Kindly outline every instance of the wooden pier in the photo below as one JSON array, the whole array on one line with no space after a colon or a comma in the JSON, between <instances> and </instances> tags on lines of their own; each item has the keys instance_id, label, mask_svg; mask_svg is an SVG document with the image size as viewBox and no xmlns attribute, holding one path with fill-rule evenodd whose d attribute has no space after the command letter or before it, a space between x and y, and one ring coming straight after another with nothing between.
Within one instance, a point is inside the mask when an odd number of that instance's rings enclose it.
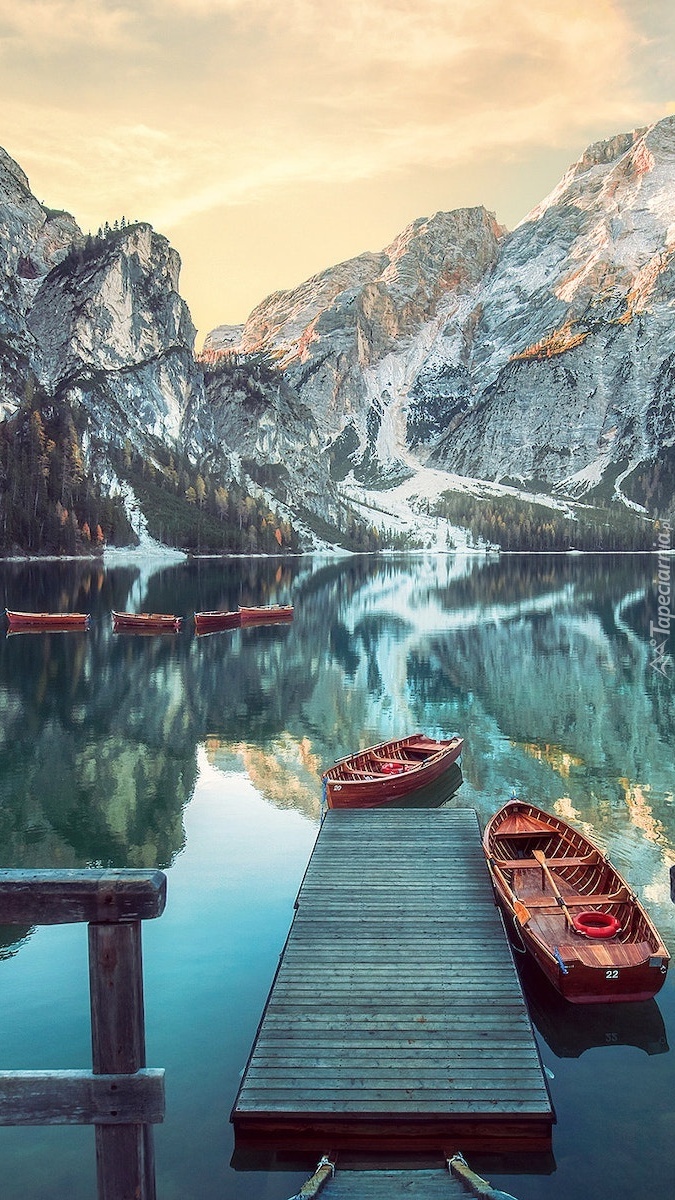
<instances>
[{"instance_id":1,"label":"wooden pier","mask_svg":"<svg viewBox=\"0 0 675 1200\"><path fill-rule=\"evenodd\" d=\"M232 1113L237 1146L263 1149L417 1151L550 1151L554 1115L520 984L486 868L474 811L443 809L328 811L296 901L296 912Z\"/></svg>"}]
</instances>

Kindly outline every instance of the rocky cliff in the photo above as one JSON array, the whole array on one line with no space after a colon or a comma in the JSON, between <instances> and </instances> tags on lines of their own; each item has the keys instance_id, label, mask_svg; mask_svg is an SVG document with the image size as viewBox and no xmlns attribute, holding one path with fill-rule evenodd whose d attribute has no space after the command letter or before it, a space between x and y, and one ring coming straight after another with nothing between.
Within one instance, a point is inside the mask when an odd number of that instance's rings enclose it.
<instances>
[{"instance_id":1,"label":"rocky cliff","mask_svg":"<svg viewBox=\"0 0 675 1200\"><path fill-rule=\"evenodd\" d=\"M418 473L424 465L479 479L538 486L576 498L603 483L607 498L633 486L624 482L638 467L671 472L675 434L675 346L673 252L675 245L675 117L590 147L555 188L512 233L506 233L484 209L459 210L416 221L380 255L364 255L313 278L299 288L271 296L254 310L242 330L215 329L206 343L214 351L227 344L248 352L262 349L273 355L332 445L334 472L365 484Z\"/></svg>"},{"instance_id":2,"label":"rocky cliff","mask_svg":"<svg viewBox=\"0 0 675 1200\"><path fill-rule=\"evenodd\" d=\"M502 243L497 267L481 288L481 313L472 335L468 385L450 394L449 426L432 454L435 462L471 474L548 481L574 495L584 492L608 473L613 482L656 455L675 438L674 376L675 346L673 252L675 248L675 117L658 125L590 147L552 192ZM442 357L427 365L416 385L420 395L433 396L451 358Z\"/></svg>"},{"instance_id":3,"label":"rocky cliff","mask_svg":"<svg viewBox=\"0 0 675 1200\"><path fill-rule=\"evenodd\" d=\"M156 529L166 537L168 523L157 491L165 488L172 511L182 505L188 516L169 515L179 543L191 523L196 525L198 544L205 545L201 510L211 508L221 539L223 493L234 483L240 495L254 496L258 510L249 518L257 523L266 506L276 507L288 521L292 511L315 515L336 529L345 524L344 509L322 463L321 438L309 412L278 374L261 388L255 378L255 363L242 363L235 381L230 370L210 370L194 356L195 332L187 306L179 293L180 258L167 240L145 223L107 225L95 235L84 235L70 215L50 212L37 202L20 167L2 150L0 160L0 422L38 403L39 421L30 462L49 474L47 439L55 435L47 425L53 412L69 414L68 438L80 438L77 452L95 490L122 496L136 531L148 529L143 507L153 506ZM57 496L61 509L74 511L78 528L85 523L79 491ZM5 486L15 498L15 509L24 508L29 489L6 478ZM7 453L8 473L25 470L25 455ZM135 494L141 470L154 489L154 496ZM195 481L211 489L211 497L199 494L200 514L195 522ZM9 544L25 544L14 515L3 525L15 528ZM8 428L7 439L26 438L25 423ZM56 497L36 497L35 504L46 510ZM0 510L5 510L2 481L0 477ZM47 490L54 491L52 470Z\"/></svg>"},{"instance_id":4,"label":"rocky cliff","mask_svg":"<svg viewBox=\"0 0 675 1200\"><path fill-rule=\"evenodd\" d=\"M274 294L255 308L234 344L243 354L262 351L270 355L311 412L332 449L333 471L337 478L355 464L362 479L408 474L415 468L408 451L421 439L414 433L426 419L418 410L408 421L408 408L415 381L432 347L452 328L465 328L476 305L476 288L497 259L499 239L504 232L484 208L458 210L417 220L380 254L365 254L325 271L294 290ZM205 341L206 352L230 351L237 332L230 327L214 330Z\"/></svg>"},{"instance_id":5,"label":"rocky cliff","mask_svg":"<svg viewBox=\"0 0 675 1200\"><path fill-rule=\"evenodd\" d=\"M179 257L167 241L145 224L107 226L95 236L85 236L69 214L50 212L35 200L20 167L0 151L0 329L3 370L2 417L10 416L24 396L26 379L30 374L48 397L81 405L102 439L121 444L128 436L141 442L149 436L176 442L188 402L203 393L202 375L193 358L194 331L187 306L178 293ZM21 370L8 370L12 359Z\"/></svg>"}]
</instances>

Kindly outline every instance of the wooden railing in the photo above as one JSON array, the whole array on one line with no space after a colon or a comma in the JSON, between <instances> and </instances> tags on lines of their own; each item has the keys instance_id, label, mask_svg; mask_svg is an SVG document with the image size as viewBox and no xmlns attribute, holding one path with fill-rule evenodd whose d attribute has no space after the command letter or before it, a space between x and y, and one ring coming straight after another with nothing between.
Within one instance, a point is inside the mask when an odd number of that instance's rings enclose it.
<instances>
[{"instance_id":1,"label":"wooden railing","mask_svg":"<svg viewBox=\"0 0 675 1200\"><path fill-rule=\"evenodd\" d=\"M166 900L166 876L159 870L0 870L0 924L23 926L88 922L92 1070L0 1071L0 1125L93 1124L95 1128L98 1200L156 1200L152 1125L164 1119L164 1071L146 1069L141 942L141 921L161 916Z\"/></svg>"}]
</instances>

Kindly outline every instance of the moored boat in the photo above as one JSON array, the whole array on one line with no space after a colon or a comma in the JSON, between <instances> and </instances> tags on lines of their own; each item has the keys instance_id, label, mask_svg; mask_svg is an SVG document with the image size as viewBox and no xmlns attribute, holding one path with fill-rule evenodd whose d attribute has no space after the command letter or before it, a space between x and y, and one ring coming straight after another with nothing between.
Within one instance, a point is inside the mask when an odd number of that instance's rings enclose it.
<instances>
[{"instance_id":1,"label":"moored boat","mask_svg":"<svg viewBox=\"0 0 675 1200\"><path fill-rule=\"evenodd\" d=\"M182 617L171 614L118 612L113 610L112 615L114 632L122 631L127 632L179 632L182 621Z\"/></svg>"},{"instance_id":2,"label":"moored boat","mask_svg":"<svg viewBox=\"0 0 675 1200\"><path fill-rule=\"evenodd\" d=\"M419 733L402 738L387 741L360 751L337 762L322 774L323 796L329 808L350 808L371 807L401 798L438 779L460 756L464 740L457 735L447 740L436 740Z\"/></svg>"},{"instance_id":3,"label":"moored boat","mask_svg":"<svg viewBox=\"0 0 675 1200\"><path fill-rule=\"evenodd\" d=\"M294 608L290 605L272 605L274 606L251 607L239 606L240 621L242 625L284 622L293 620Z\"/></svg>"},{"instance_id":4,"label":"moored boat","mask_svg":"<svg viewBox=\"0 0 675 1200\"><path fill-rule=\"evenodd\" d=\"M195 612L194 617L195 631L198 635L238 627L241 623L241 615L239 611L213 610L209 611Z\"/></svg>"},{"instance_id":5,"label":"moored boat","mask_svg":"<svg viewBox=\"0 0 675 1200\"><path fill-rule=\"evenodd\" d=\"M572 826L529 803L513 798L488 821L484 831L483 846L498 900L518 934L523 946L563 997L573 1003L586 1003L647 1000L655 995L664 983L670 956L659 934L636 895L598 847Z\"/></svg>"},{"instance_id":6,"label":"moored boat","mask_svg":"<svg viewBox=\"0 0 675 1200\"><path fill-rule=\"evenodd\" d=\"M29 630L51 630L56 631L79 630L85 630L89 628L90 618L89 614L74 613L27 612L5 609L10 632Z\"/></svg>"}]
</instances>

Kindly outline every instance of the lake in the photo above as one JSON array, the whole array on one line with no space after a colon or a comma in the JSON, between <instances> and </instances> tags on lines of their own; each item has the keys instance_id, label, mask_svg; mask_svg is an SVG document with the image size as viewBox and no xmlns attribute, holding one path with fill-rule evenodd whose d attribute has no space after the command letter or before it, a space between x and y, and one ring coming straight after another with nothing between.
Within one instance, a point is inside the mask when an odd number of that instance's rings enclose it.
<instances>
[{"instance_id":1,"label":"lake","mask_svg":"<svg viewBox=\"0 0 675 1200\"><path fill-rule=\"evenodd\" d=\"M649 629L658 612L655 555L504 555L500 557L423 556L199 560L154 566L150 558L111 567L92 562L0 562L1 608L91 612L87 633L0 635L0 867L159 866L168 873L168 900L164 916L143 926L148 1066L166 1068L167 1119L155 1130L158 1200L287 1200L311 1173L314 1163L278 1166L234 1158L230 1112L293 913L293 904L320 824L320 771L344 754L391 736L422 730L433 736L464 735L463 784L447 804L476 809L482 824L513 792L573 821L603 847L646 904L672 953L675 949L675 906L670 899L669 868L675 861L675 684L655 667ZM551 1162L468 1161L517 1200L633 1200L672 1193L675 1182L675 968L656 999L644 1005L567 1006L529 974L523 981L557 1116ZM0 929L0 1070L91 1067L86 935L78 926ZM96 1194L92 1129L0 1129L2 1200L88 1200ZM195 610L290 602L296 606L292 625L231 630L196 638L190 618ZM112 633L111 609L181 613L188 618L178 635L133 636Z\"/></svg>"}]
</instances>

